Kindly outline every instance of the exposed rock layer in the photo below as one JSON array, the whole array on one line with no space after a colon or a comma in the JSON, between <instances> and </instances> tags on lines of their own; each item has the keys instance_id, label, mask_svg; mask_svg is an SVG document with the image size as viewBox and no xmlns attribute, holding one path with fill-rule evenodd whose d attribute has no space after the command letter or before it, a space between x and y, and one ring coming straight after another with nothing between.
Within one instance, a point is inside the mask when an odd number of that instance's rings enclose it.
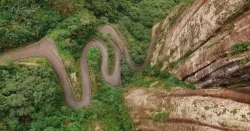
<instances>
[{"instance_id":1,"label":"exposed rock layer","mask_svg":"<svg viewBox=\"0 0 250 131\"><path fill-rule=\"evenodd\" d=\"M250 129L250 106L249 108L250 100L250 95L244 93L250 89L248 86L248 88L234 89L203 89L193 91L189 90L180 89L176 88L172 90L168 90L159 88L151 88L147 89L143 88L134 88L130 89L124 94L125 98L125 103L129 108L130 114L136 125L138 131L191 131L215 131L219 130L236 131L246 131ZM154 119L157 117L155 113L167 112L171 113L169 116L165 115L161 115L160 119Z\"/></svg>"},{"instance_id":2,"label":"exposed rock layer","mask_svg":"<svg viewBox=\"0 0 250 131\"><path fill-rule=\"evenodd\" d=\"M178 14L178 11L168 17L161 25L161 34L152 58L151 66L156 66L157 64L161 66L161 70L168 70L177 75L177 77L190 83L195 84L198 88L235 85L240 83L246 84L246 81L250 79L250 62L242 63L243 60L249 57L250 52L244 52L234 56L230 55L230 51L233 45L242 42L250 41L250 0L198 0L184 10L182 14ZM173 24L173 19L176 15L180 15L178 19ZM174 64L174 68L170 66Z\"/></svg>"}]
</instances>

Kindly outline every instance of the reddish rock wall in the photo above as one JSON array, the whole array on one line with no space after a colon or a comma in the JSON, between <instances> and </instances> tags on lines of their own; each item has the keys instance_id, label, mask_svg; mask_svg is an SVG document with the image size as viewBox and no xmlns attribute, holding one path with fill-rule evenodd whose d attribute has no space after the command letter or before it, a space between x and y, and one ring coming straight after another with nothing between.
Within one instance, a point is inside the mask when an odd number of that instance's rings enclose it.
<instances>
[{"instance_id":1,"label":"reddish rock wall","mask_svg":"<svg viewBox=\"0 0 250 131\"><path fill-rule=\"evenodd\" d=\"M242 61L250 56L250 52L245 52L234 56L230 55L230 51L233 45L242 42L250 41L250 1L246 0L198 0L192 5L186 8L174 24L171 25L172 18L179 13L176 13L170 16L161 24L161 32L159 37L160 41L158 42L151 61L151 66L162 65L161 70L167 70L177 75L177 77L189 83L195 84L197 88L213 87L218 86L223 86L248 85L246 81L250 79L250 62L243 63ZM174 68L170 67L174 64Z\"/></svg>"}]
</instances>

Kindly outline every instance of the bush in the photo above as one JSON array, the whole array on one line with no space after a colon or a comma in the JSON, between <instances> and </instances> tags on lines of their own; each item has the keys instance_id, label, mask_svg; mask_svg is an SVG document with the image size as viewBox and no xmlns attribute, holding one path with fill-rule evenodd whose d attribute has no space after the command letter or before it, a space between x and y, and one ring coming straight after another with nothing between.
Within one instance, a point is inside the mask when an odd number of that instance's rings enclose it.
<instances>
[{"instance_id":1,"label":"bush","mask_svg":"<svg viewBox=\"0 0 250 131\"><path fill-rule=\"evenodd\" d=\"M231 55L235 55L243 53L250 50L250 42L240 42L238 43L237 43L231 47L230 54Z\"/></svg>"},{"instance_id":2,"label":"bush","mask_svg":"<svg viewBox=\"0 0 250 131\"><path fill-rule=\"evenodd\" d=\"M19 47L22 45L31 43L35 41L37 41L46 35L48 30L55 27L62 18L55 9L48 8L48 6L41 6L33 2L29 1L18 1L18 3L15 2L13 3L9 1L5 2L5 6L0 7L0 43L0 52L4 52L4 51Z\"/></svg>"}]
</instances>

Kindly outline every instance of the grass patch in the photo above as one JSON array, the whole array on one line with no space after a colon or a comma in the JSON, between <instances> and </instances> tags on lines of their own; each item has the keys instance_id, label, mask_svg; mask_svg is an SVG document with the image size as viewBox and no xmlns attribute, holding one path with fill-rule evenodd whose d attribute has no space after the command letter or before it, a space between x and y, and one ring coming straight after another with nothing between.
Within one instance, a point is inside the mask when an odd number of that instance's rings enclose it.
<instances>
[{"instance_id":1,"label":"grass patch","mask_svg":"<svg viewBox=\"0 0 250 131\"><path fill-rule=\"evenodd\" d=\"M170 112L159 112L161 113L157 113L154 118L153 120L158 121L164 121L168 116L169 118Z\"/></svg>"},{"instance_id":2,"label":"grass patch","mask_svg":"<svg viewBox=\"0 0 250 131\"><path fill-rule=\"evenodd\" d=\"M223 122L219 122L219 124L223 127L227 127L228 126L226 122L224 120Z\"/></svg>"},{"instance_id":3,"label":"grass patch","mask_svg":"<svg viewBox=\"0 0 250 131\"><path fill-rule=\"evenodd\" d=\"M248 41L244 42L241 42L237 43L231 47L230 54L230 55L234 56L232 55L237 55L245 52L250 50L250 42L246 42Z\"/></svg>"},{"instance_id":4,"label":"grass patch","mask_svg":"<svg viewBox=\"0 0 250 131\"><path fill-rule=\"evenodd\" d=\"M161 84L159 85L167 89L174 87L181 87L191 89L195 89L197 88L193 85L188 83L186 83L183 81L179 80L177 76L167 71L161 71L162 64L163 63L159 62L158 63L152 70L151 67L148 65L146 68L144 72L145 73L144 76L146 76L154 78L154 80L150 82L153 83L157 82Z\"/></svg>"},{"instance_id":5,"label":"grass patch","mask_svg":"<svg viewBox=\"0 0 250 131\"><path fill-rule=\"evenodd\" d=\"M245 114L243 114L240 116L244 119L248 119L247 118Z\"/></svg>"},{"instance_id":6,"label":"grass patch","mask_svg":"<svg viewBox=\"0 0 250 131\"><path fill-rule=\"evenodd\" d=\"M250 62L250 57L247 57L241 60L242 65L243 64L248 64L246 63Z\"/></svg>"},{"instance_id":7,"label":"grass patch","mask_svg":"<svg viewBox=\"0 0 250 131\"><path fill-rule=\"evenodd\" d=\"M171 62L169 63L169 67L170 69L174 69L178 64L186 62L188 59L188 57L193 53L191 51L187 51L182 57L177 60L173 62Z\"/></svg>"},{"instance_id":8,"label":"grass patch","mask_svg":"<svg viewBox=\"0 0 250 131\"><path fill-rule=\"evenodd\" d=\"M134 77L134 82L131 84L129 85L133 86L142 87L142 86L148 88L149 88L151 84L154 84L152 83L159 81L155 78L143 76L143 74L141 73L136 73Z\"/></svg>"},{"instance_id":9,"label":"grass patch","mask_svg":"<svg viewBox=\"0 0 250 131\"><path fill-rule=\"evenodd\" d=\"M232 113L234 115L238 113L238 109L234 109L231 111L229 112Z\"/></svg>"},{"instance_id":10,"label":"grass patch","mask_svg":"<svg viewBox=\"0 0 250 131\"><path fill-rule=\"evenodd\" d=\"M205 110L209 110L211 108L209 106L205 106L204 108Z\"/></svg>"},{"instance_id":11,"label":"grass patch","mask_svg":"<svg viewBox=\"0 0 250 131\"><path fill-rule=\"evenodd\" d=\"M195 89L195 87L191 85L187 84L184 82L180 80L173 74L169 73L165 73L165 76L163 77L164 81L164 88L177 87L181 87L186 88Z\"/></svg>"},{"instance_id":12,"label":"grass patch","mask_svg":"<svg viewBox=\"0 0 250 131\"><path fill-rule=\"evenodd\" d=\"M171 112L172 111L167 110L167 111L156 110L152 109L149 111L154 114L151 116L151 119L154 121L161 122L168 118L170 116Z\"/></svg>"},{"instance_id":13,"label":"grass patch","mask_svg":"<svg viewBox=\"0 0 250 131\"><path fill-rule=\"evenodd\" d=\"M204 46L204 49L208 49L216 45L216 43L214 43Z\"/></svg>"},{"instance_id":14,"label":"grass patch","mask_svg":"<svg viewBox=\"0 0 250 131\"><path fill-rule=\"evenodd\" d=\"M229 29L234 29L235 27L235 26L234 22L230 22L228 25Z\"/></svg>"},{"instance_id":15,"label":"grass patch","mask_svg":"<svg viewBox=\"0 0 250 131\"><path fill-rule=\"evenodd\" d=\"M35 63L41 65L47 65L48 63L48 61L44 58L30 58L22 60L19 62L28 62Z\"/></svg>"},{"instance_id":16,"label":"grass patch","mask_svg":"<svg viewBox=\"0 0 250 131\"><path fill-rule=\"evenodd\" d=\"M130 79L134 80L130 83L123 86L143 87L144 87L148 88L154 84L153 88L154 87L162 87L166 89L172 88L175 87L179 87L191 89L197 89L193 85L185 83L185 82L178 79L175 75L168 72L165 72L155 71L154 74L145 74L142 72L135 73L135 75Z\"/></svg>"}]
</instances>

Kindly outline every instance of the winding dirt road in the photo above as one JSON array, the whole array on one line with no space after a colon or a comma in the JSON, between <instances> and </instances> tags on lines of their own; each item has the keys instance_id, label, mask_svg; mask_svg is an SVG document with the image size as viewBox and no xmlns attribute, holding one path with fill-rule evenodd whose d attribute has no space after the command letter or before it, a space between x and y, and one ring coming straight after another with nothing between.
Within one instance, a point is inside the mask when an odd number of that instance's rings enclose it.
<instances>
[{"instance_id":1,"label":"winding dirt road","mask_svg":"<svg viewBox=\"0 0 250 131\"><path fill-rule=\"evenodd\" d=\"M34 57L38 57L45 58L52 66L58 77L61 84L63 88L64 97L65 101L70 107L75 108L79 108L86 107L89 103L91 99L91 88L88 68L87 61L87 55L88 51L91 47L95 47L99 49L102 55L101 71L103 79L112 86L117 87L121 85L121 79L120 75L121 75L120 69L121 61L121 51L119 47L114 43L119 43L122 47L128 64L133 71L140 71L144 69L148 62L153 49L154 49L154 44L156 37L156 31L160 24L158 23L152 27L152 38L148 48L145 61L141 65L136 65L133 61L130 56L129 51L126 45L126 41L121 37L120 33L116 31L113 27L109 25L105 25L99 28L99 32L101 32L105 37L110 35L116 40L110 40L111 45L115 53L115 57L114 70L112 74L109 73L108 56L108 51L107 47L105 43L97 39L93 39L88 42L81 54L80 63L80 69L82 76L82 99L79 101L77 100L67 73L64 66L60 56L54 42L52 38L46 37L39 41L31 45L16 51L4 53L3 55L0 55L0 60L5 57L9 57L11 60L16 61Z\"/></svg>"},{"instance_id":2,"label":"winding dirt road","mask_svg":"<svg viewBox=\"0 0 250 131\"><path fill-rule=\"evenodd\" d=\"M77 100L67 73L63 63L55 45L53 39L46 37L39 41L31 45L16 51L4 53L5 54L0 55L0 66L1 64L1 59L8 56L11 60L16 61L34 57L38 57L45 58L52 66L58 77L63 89L65 102L72 108L79 108L86 107L89 103L91 99L91 88L88 68L87 59L87 54L90 48L94 47L99 49L102 55L101 71L103 79L112 86L116 87L121 84L121 74L120 70L121 58L121 48L122 48L128 64L133 71L140 71L144 69L154 48L154 43L156 39L156 32L159 26L158 22L152 29L152 38L148 48L145 61L141 65L136 65L131 58L125 41L117 31L111 25L105 25L99 28L99 31L105 36L110 36L115 39L110 40L111 46L115 53L114 62L114 70L112 74L110 74L108 62L109 56L107 47L105 43L97 39L93 39L88 42L81 54L80 64L80 68L82 76L82 99L79 101ZM210 114L208 112L204 112L204 109L200 108L190 113L191 115L184 115L178 117L178 113L182 113L189 112L190 106L194 106L189 102L193 100L203 101L199 104L202 104L205 100L205 104L209 104L211 100L216 101L212 104L225 101L224 105L228 106L227 100L235 101L237 105L243 104L250 105L250 87L238 88L218 90L219 89L201 89L193 91L177 90L170 93L164 94L164 91L160 91L159 95L147 97L152 99L154 104L159 103L164 103L172 101L173 105L185 105L179 107L182 112L176 112L177 114L171 113L173 117L167 118L164 122L174 125L179 125L173 127L178 127L183 124L203 127L220 130L230 130L233 128L237 131L242 129L232 124L228 128L221 125L217 115ZM124 99L130 101L128 105L130 108L138 106L140 109L144 107L137 103L143 103L145 100L144 94L139 94L135 92L133 96L133 92ZM190 117L201 117L194 114L198 114L197 111L201 114L208 114L207 122L201 118L200 122ZM235 115L226 116L231 113L225 113L223 117L230 118L234 118ZM139 122L138 129L145 127L143 122ZM154 107L147 104L145 107L145 111ZM138 117L144 118L142 110L138 112L143 115ZM147 126L150 119L146 117L146 124ZM209 121L218 120L216 124ZM245 126L243 130L248 128L248 124L245 124ZM246 122L245 117L240 122ZM142 97L142 99L133 99L137 97ZM173 106L176 111L178 106ZM169 106L169 104L163 104L163 106ZM164 96L164 98L157 98L160 96ZM137 107L132 113L137 111ZM136 102L136 100L140 100L140 102ZM120 48L116 45L122 46ZM244 116L238 116L239 118ZM235 118L238 122L240 121ZM231 106L235 104L234 102ZM219 107L216 111L220 109ZM210 118L211 115L214 116ZM209 98L209 100L205 99Z\"/></svg>"}]
</instances>

